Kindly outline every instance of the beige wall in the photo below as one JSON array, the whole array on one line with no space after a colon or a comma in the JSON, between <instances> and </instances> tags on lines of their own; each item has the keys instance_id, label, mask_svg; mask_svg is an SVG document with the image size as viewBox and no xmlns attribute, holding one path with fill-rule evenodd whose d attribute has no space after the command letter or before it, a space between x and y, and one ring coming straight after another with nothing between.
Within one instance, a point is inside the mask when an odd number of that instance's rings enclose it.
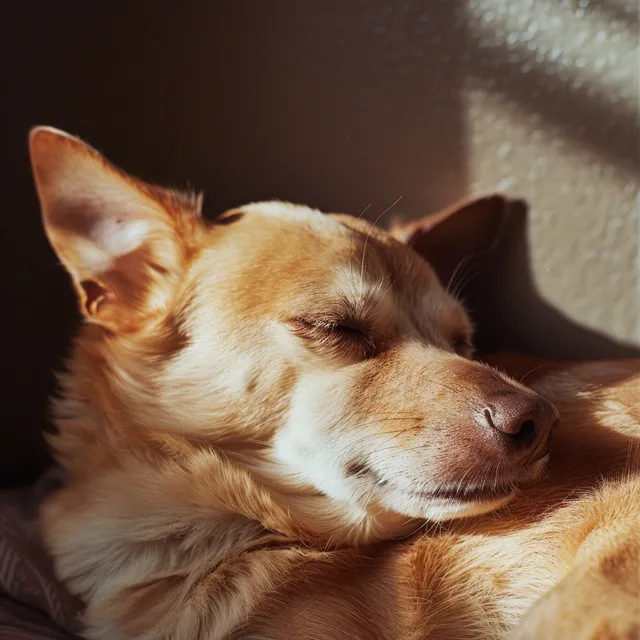
<instances>
[{"instance_id":1,"label":"beige wall","mask_svg":"<svg viewBox=\"0 0 640 640\"><path fill-rule=\"evenodd\" d=\"M467 10L469 29L478 48L480 73L469 73L466 86L469 176L471 189L485 189L497 185L527 198L532 206L530 221L531 257L534 278L543 296L574 319L622 339L640 341L640 251L639 174L640 140L638 119L640 107L639 73L638 2L633 0L562 2L558 0L469 0Z\"/></svg>"}]
</instances>

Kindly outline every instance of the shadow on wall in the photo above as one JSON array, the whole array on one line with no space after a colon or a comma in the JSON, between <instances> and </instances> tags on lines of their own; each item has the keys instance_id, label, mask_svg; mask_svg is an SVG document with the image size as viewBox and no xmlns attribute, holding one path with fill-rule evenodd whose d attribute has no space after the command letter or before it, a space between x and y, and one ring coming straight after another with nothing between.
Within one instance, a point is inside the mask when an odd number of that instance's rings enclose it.
<instances>
[{"instance_id":1,"label":"shadow on wall","mask_svg":"<svg viewBox=\"0 0 640 640\"><path fill-rule=\"evenodd\" d=\"M591 9L596 9L602 12L610 20L624 23L626 27L632 30L636 36L640 30L640 24L637 5L635 6L630 2L623 0L590 0L587 6Z\"/></svg>"},{"instance_id":2,"label":"shadow on wall","mask_svg":"<svg viewBox=\"0 0 640 640\"><path fill-rule=\"evenodd\" d=\"M523 351L522 345L527 345L526 352L537 356L570 360L640 357L640 347L619 342L602 333L588 328L572 320L550 304L539 295L531 272L527 226L528 204L518 200L513 205L501 239L495 249L471 266L470 281L462 290L461 295L471 312L478 327L476 343L481 352L490 353L499 350Z\"/></svg>"},{"instance_id":3,"label":"shadow on wall","mask_svg":"<svg viewBox=\"0 0 640 640\"><path fill-rule=\"evenodd\" d=\"M484 83L489 83L492 91L505 95L531 113L540 115L544 123L560 128L563 136L622 169L633 179L640 174L640 126L637 112L606 101L604 94L597 95L589 86L582 85L579 89L555 75L546 73L544 65L536 64L534 55L523 47L512 50L508 58L500 48L483 48L472 60L469 69L470 75ZM520 69L526 65L529 70L524 75Z\"/></svg>"},{"instance_id":4,"label":"shadow on wall","mask_svg":"<svg viewBox=\"0 0 640 640\"><path fill-rule=\"evenodd\" d=\"M496 94L505 96L531 114L537 114L545 124L557 127L563 137L616 165L635 179L640 172L640 118L636 106L620 104L605 83L600 84L597 80L585 81L584 74L592 62L581 61L583 67L567 66L560 55L552 53L548 48L536 46L536 38L524 38L525 27L520 23L523 39L509 42L507 34L496 37L499 25L479 24L477 15L468 17L467 40L460 45L469 54L464 78L476 80ZM640 25L637 9L632 16L614 3L598 0L587 5L581 20L583 29L589 29L589 15L598 15L620 23L620 29L637 38ZM575 19L570 8L563 3L544 2L540 4L549 4L546 10L552 12L565 23ZM554 48L562 47L561 39ZM587 32L594 35L592 26Z\"/></svg>"}]
</instances>

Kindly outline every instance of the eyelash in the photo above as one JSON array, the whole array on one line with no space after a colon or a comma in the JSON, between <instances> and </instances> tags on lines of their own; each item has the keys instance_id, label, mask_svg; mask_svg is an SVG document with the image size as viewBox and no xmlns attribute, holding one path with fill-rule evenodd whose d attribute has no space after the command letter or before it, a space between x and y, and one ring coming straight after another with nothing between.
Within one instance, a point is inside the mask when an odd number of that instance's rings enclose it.
<instances>
[{"instance_id":1,"label":"eyelash","mask_svg":"<svg viewBox=\"0 0 640 640\"><path fill-rule=\"evenodd\" d=\"M336 342L358 349L357 355L363 359L370 357L375 353L375 345L372 339L367 333L366 328L355 322L346 321L341 319L311 319L298 317L293 319L290 323L295 333L309 342L336 348Z\"/></svg>"},{"instance_id":2,"label":"eyelash","mask_svg":"<svg viewBox=\"0 0 640 640\"><path fill-rule=\"evenodd\" d=\"M341 319L310 318L296 317L291 320L290 324L296 334L313 346L334 349L338 346L346 345L358 351L352 354L357 356L361 359L368 359L376 353L376 346L365 327L354 321L348 321ZM455 352L464 357L472 357L475 350L470 339L464 335L452 339L452 345Z\"/></svg>"}]
</instances>

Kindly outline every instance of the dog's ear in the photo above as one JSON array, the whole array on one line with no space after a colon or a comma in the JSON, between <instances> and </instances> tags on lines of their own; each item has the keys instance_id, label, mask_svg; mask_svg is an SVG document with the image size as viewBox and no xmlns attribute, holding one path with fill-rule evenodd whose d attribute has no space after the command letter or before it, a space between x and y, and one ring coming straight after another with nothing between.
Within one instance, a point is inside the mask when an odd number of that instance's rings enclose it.
<instances>
[{"instance_id":1,"label":"dog's ear","mask_svg":"<svg viewBox=\"0 0 640 640\"><path fill-rule=\"evenodd\" d=\"M82 141L63 132L47 127L37 127L31 130L29 138L30 157L46 233L55 251L72 278L79 297L81 310L87 319L117 332L133 331L165 311L174 292L192 242L200 225L199 200L147 185L123 173Z\"/></svg>"},{"instance_id":2,"label":"dog's ear","mask_svg":"<svg viewBox=\"0 0 640 640\"><path fill-rule=\"evenodd\" d=\"M487 252L495 246L508 213L508 202L505 197L499 194L493 194L473 198L459 202L449 208L409 223L392 225L390 232L395 238L411 247L429 262L436 272L444 285L448 285L458 266L467 259Z\"/></svg>"}]
</instances>

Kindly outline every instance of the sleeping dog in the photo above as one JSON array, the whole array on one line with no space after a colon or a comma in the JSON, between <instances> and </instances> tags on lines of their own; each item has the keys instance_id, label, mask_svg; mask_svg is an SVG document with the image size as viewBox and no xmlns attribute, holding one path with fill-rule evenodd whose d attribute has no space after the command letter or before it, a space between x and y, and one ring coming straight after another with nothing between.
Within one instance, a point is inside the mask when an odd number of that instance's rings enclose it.
<instances>
[{"instance_id":1,"label":"sleeping dog","mask_svg":"<svg viewBox=\"0 0 640 640\"><path fill-rule=\"evenodd\" d=\"M632 361L558 366L536 371L529 387L472 357L472 326L463 305L444 287L460 260L490 247L506 215L507 201L499 195L471 199L435 216L385 232L363 220L280 202L253 203L225 213L209 224L201 218L199 197L151 186L124 173L75 137L41 126L30 133L30 154L47 237L70 275L85 321L76 338L53 411L58 433L50 438L57 461L67 472L69 481L42 506L41 528L61 580L86 602L86 637L97 639L354 639L601 638L638 638L640 614L640 363ZM493 363L518 375L530 364L513 358Z\"/></svg>"}]
</instances>

